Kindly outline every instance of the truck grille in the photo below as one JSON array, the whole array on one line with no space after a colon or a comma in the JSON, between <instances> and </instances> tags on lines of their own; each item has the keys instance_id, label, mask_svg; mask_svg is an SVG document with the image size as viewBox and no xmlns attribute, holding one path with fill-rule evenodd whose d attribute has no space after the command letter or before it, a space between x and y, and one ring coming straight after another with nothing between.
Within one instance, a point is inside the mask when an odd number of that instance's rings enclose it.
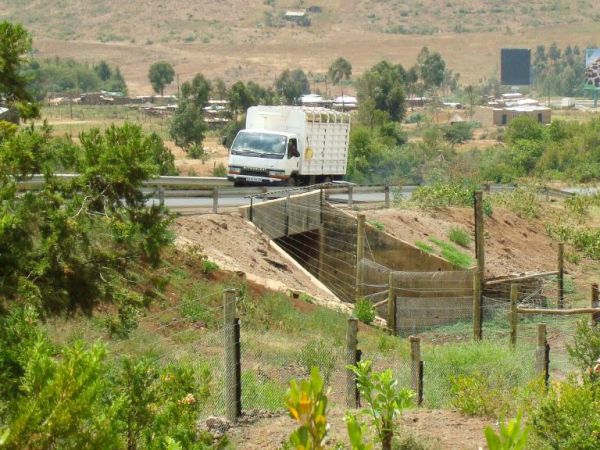
<instances>
[{"instance_id":1,"label":"truck grille","mask_svg":"<svg viewBox=\"0 0 600 450\"><path fill-rule=\"evenodd\" d=\"M268 176L268 172L267 170L257 169L242 169L240 173L241 175L254 176L262 177L266 177Z\"/></svg>"}]
</instances>

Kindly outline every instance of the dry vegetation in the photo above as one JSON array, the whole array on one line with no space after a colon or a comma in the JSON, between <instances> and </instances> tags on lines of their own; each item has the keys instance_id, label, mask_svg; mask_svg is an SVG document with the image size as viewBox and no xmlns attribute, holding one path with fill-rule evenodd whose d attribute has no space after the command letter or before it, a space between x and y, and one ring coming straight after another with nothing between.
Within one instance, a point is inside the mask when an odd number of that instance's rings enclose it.
<instances>
[{"instance_id":1,"label":"dry vegetation","mask_svg":"<svg viewBox=\"0 0 600 450\"><path fill-rule=\"evenodd\" d=\"M583 47L600 40L600 32L596 24L598 14L592 1L537 1L524 4L515 0L500 1L384 1L362 0L321 2L323 12L313 15L311 28L294 27L274 28L265 26L265 12L276 14L289 8L307 7L314 4L294 1L248 2L237 0L185 3L180 0L165 2L134 1L123 3L109 1L55 2L5 0L0 3L0 17L23 22L34 34L36 49L41 56L59 56L96 61L103 59L120 66L133 93L147 93L150 89L146 75L151 62L161 59L172 61L183 82L198 72L232 81L241 78L271 83L274 74L286 67L300 66L314 73L324 72L336 56L343 55L350 59L357 74L384 57L411 66L422 46L427 45L439 51L452 69L461 73L463 80L475 82L498 71L498 48L505 46L534 46L555 41L560 45L577 44Z\"/></svg>"}]
</instances>

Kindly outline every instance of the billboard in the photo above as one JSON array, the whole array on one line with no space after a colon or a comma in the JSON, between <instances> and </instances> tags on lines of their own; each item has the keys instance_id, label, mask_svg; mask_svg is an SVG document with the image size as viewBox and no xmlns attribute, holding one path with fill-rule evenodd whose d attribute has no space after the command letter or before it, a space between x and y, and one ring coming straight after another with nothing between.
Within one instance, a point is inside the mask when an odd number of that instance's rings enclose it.
<instances>
[{"instance_id":1,"label":"billboard","mask_svg":"<svg viewBox=\"0 0 600 450\"><path fill-rule=\"evenodd\" d=\"M501 84L504 85L518 86L529 85L531 84L531 49L511 49L503 48L501 51Z\"/></svg>"},{"instance_id":2,"label":"billboard","mask_svg":"<svg viewBox=\"0 0 600 450\"><path fill-rule=\"evenodd\" d=\"M593 86L600 88L600 49L586 49L585 53L586 59L585 84Z\"/></svg>"}]
</instances>

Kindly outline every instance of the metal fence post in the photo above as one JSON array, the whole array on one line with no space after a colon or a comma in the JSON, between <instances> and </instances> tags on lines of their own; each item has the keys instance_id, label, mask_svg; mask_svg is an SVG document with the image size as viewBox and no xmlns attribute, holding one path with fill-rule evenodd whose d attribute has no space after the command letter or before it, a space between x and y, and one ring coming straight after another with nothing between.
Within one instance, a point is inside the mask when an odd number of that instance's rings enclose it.
<instances>
[{"instance_id":1,"label":"metal fence post","mask_svg":"<svg viewBox=\"0 0 600 450\"><path fill-rule=\"evenodd\" d=\"M236 317L236 293L235 289L226 289L223 294L224 320L225 371L225 414L227 419L234 423L241 414L241 369L239 337L239 321Z\"/></svg>"},{"instance_id":2,"label":"metal fence post","mask_svg":"<svg viewBox=\"0 0 600 450\"><path fill-rule=\"evenodd\" d=\"M164 206L165 202L165 191L163 187L162 186L158 188L159 204L162 208Z\"/></svg>"},{"instance_id":3,"label":"metal fence post","mask_svg":"<svg viewBox=\"0 0 600 450\"><path fill-rule=\"evenodd\" d=\"M348 322L346 340L346 365L351 366L356 365L357 353L357 349L358 319L354 317L349 317ZM355 374L350 370L346 368L346 406L349 408L358 408L357 400L358 392Z\"/></svg>"},{"instance_id":4,"label":"metal fence post","mask_svg":"<svg viewBox=\"0 0 600 450\"><path fill-rule=\"evenodd\" d=\"M385 205L384 205L386 209L389 209L390 207L390 188L389 184L386 183L384 187L384 196L385 200L384 201Z\"/></svg>"},{"instance_id":5,"label":"metal fence post","mask_svg":"<svg viewBox=\"0 0 600 450\"><path fill-rule=\"evenodd\" d=\"M411 335L409 338L411 349L411 386L415 393L416 393L418 405L421 405L423 400L423 363L421 357L420 338Z\"/></svg>"},{"instance_id":6,"label":"metal fence post","mask_svg":"<svg viewBox=\"0 0 600 450\"><path fill-rule=\"evenodd\" d=\"M546 324L543 323L539 323L537 329L537 345L535 357L535 372L544 376L545 385L548 386L549 378L549 352L550 348L547 342L547 335Z\"/></svg>"},{"instance_id":7,"label":"metal fence post","mask_svg":"<svg viewBox=\"0 0 600 450\"><path fill-rule=\"evenodd\" d=\"M213 191L213 199L212 212L215 214L219 213L218 212L219 192L218 188L214 188Z\"/></svg>"},{"instance_id":8,"label":"metal fence post","mask_svg":"<svg viewBox=\"0 0 600 450\"><path fill-rule=\"evenodd\" d=\"M481 273L475 270L473 278L473 336L474 340L482 340L482 300L481 277Z\"/></svg>"},{"instance_id":9,"label":"metal fence post","mask_svg":"<svg viewBox=\"0 0 600 450\"><path fill-rule=\"evenodd\" d=\"M510 295L510 324L511 328L510 335L510 343L513 348L516 346L517 340L517 330L518 314L517 310L518 288L518 284L511 284Z\"/></svg>"},{"instance_id":10,"label":"metal fence post","mask_svg":"<svg viewBox=\"0 0 600 450\"><path fill-rule=\"evenodd\" d=\"M600 304L599 297L599 287L597 283L591 284L591 305L590 303L591 308L599 308ZM593 326L597 325L600 321L600 313L591 313L591 325Z\"/></svg>"},{"instance_id":11,"label":"metal fence post","mask_svg":"<svg viewBox=\"0 0 600 450\"><path fill-rule=\"evenodd\" d=\"M393 273L394 272L390 272L389 279L388 297L387 312L387 324L388 330L391 335L396 335L397 323L396 319L397 315L397 307L396 290L395 279Z\"/></svg>"},{"instance_id":12,"label":"metal fence post","mask_svg":"<svg viewBox=\"0 0 600 450\"><path fill-rule=\"evenodd\" d=\"M558 243L558 274L557 281L558 287L557 285L558 291L558 308L561 309L564 307L564 243Z\"/></svg>"}]
</instances>

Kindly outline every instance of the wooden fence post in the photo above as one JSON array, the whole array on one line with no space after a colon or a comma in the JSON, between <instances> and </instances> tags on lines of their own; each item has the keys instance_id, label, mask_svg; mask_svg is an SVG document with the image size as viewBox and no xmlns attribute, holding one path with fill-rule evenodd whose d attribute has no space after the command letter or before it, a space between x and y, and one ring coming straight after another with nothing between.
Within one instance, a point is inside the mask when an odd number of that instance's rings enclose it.
<instances>
[{"instance_id":1,"label":"wooden fence post","mask_svg":"<svg viewBox=\"0 0 600 450\"><path fill-rule=\"evenodd\" d=\"M224 335L225 357L225 410L226 418L234 423L241 414L241 368L239 338L239 322L236 316L236 293L235 289L226 289L223 294L224 318Z\"/></svg>"},{"instance_id":2,"label":"wooden fence post","mask_svg":"<svg viewBox=\"0 0 600 450\"><path fill-rule=\"evenodd\" d=\"M516 346L517 340L517 332L518 314L517 310L518 288L518 284L511 284L510 295L510 306L511 304L510 313L510 324L511 328L510 335L510 343L513 348Z\"/></svg>"},{"instance_id":3,"label":"wooden fence post","mask_svg":"<svg viewBox=\"0 0 600 450\"><path fill-rule=\"evenodd\" d=\"M162 186L158 189L159 200L159 204L162 208L164 206L165 202L165 190Z\"/></svg>"},{"instance_id":4,"label":"wooden fence post","mask_svg":"<svg viewBox=\"0 0 600 450\"><path fill-rule=\"evenodd\" d=\"M421 358L420 338L415 336L410 336L409 338L411 349L411 386L415 393L416 393L418 406L422 404L423 396L423 366Z\"/></svg>"},{"instance_id":5,"label":"wooden fence post","mask_svg":"<svg viewBox=\"0 0 600 450\"><path fill-rule=\"evenodd\" d=\"M218 188L214 188L213 191L213 214L218 214L219 210L219 190Z\"/></svg>"},{"instance_id":6,"label":"wooden fence post","mask_svg":"<svg viewBox=\"0 0 600 450\"><path fill-rule=\"evenodd\" d=\"M357 347L358 319L354 317L350 317L348 320L346 340L346 365L351 366L356 365L357 353ZM346 368L346 406L349 408L357 408L358 404L357 405L358 392L355 374L350 370Z\"/></svg>"},{"instance_id":7,"label":"wooden fence post","mask_svg":"<svg viewBox=\"0 0 600 450\"><path fill-rule=\"evenodd\" d=\"M365 239L365 214L358 214L357 219L357 226L356 259L356 277L355 296L355 300L358 301L362 297L363 293L363 289L362 285L363 281L362 273L361 262L364 257Z\"/></svg>"},{"instance_id":8,"label":"wooden fence post","mask_svg":"<svg viewBox=\"0 0 600 450\"><path fill-rule=\"evenodd\" d=\"M597 308L600 306L599 295L599 287L597 283L591 284L591 305L590 303L591 308ZM593 326L597 325L600 321L600 313L591 313L591 325Z\"/></svg>"},{"instance_id":9,"label":"wooden fence post","mask_svg":"<svg viewBox=\"0 0 600 450\"><path fill-rule=\"evenodd\" d=\"M474 208L475 230L475 254L477 261L477 268L481 275L481 283L485 278L485 262L484 225L483 202L483 195L482 191L476 191L474 195Z\"/></svg>"},{"instance_id":10,"label":"wooden fence post","mask_svg":"<svg viewBox=\"0 0 600 450\"><path fill-rule=\"evenodd\" d=\"M348 205L348 207L351 208L353 207L353 186L351 185L349 186L348 187L348 191L347 196L348 194L348 201L347 199Z\"/></svg>"},{"instance_id":11,"label":"wooden fence post","mask_svg":"<svg viewBox=\"0 0 600 450\"><path fill-rule=\"evenodd\" d=\"M549 347L547 340L546 324L542 323L539 323L537 329L537 345L535 357L535 372L538 374L543 374L546 386L548 386L549 378Z\"/></svg>"},{"instance_id":12,"label":"wooden fence post","mask_svg":"<svg viewBox=\"0 0 600 450\"><path fill-rule=\"evenodd\" d=\"M384 199L385 197L384 204L385 208L388 209L390 208L390 188L389 184L386 183L384 187Z\"/></svg>"},{"instance_id":13,"label":"wooden fence post","mask_svg":"<svg viewBox=\"0 0 600 450\"><path fill-rule=\"evenodd\" d=\"M558 287L557 285L558 291L558 308L561 309L564 307L564 243L558 243L558 275L557 279Z\"/></svg>"},{"instance_id":14,"label":"wooden fence post","mask_svg":"<svg viewBox=\"0 0 600 450\"><path fill-rule=\"evenodd\" d=\"M387 324L388 332L392 335L396 335L397 323L396 319L397 315L397 309L396 288L395 277L393 276L393 272L390 272L389 279L388 295L387 312Z\"/></svg>"},{"instance_id":15,"label":"wooden fence post","mask_svg":"<svg viewBox=\"0 0 600 450\"><path fill-rule=\"evenodd\" d=\"M473 336L474 340L482 340L482 299L481 278L481 274L479 271L475 271L473 278Z\"/></svg>"}]
</instances>

